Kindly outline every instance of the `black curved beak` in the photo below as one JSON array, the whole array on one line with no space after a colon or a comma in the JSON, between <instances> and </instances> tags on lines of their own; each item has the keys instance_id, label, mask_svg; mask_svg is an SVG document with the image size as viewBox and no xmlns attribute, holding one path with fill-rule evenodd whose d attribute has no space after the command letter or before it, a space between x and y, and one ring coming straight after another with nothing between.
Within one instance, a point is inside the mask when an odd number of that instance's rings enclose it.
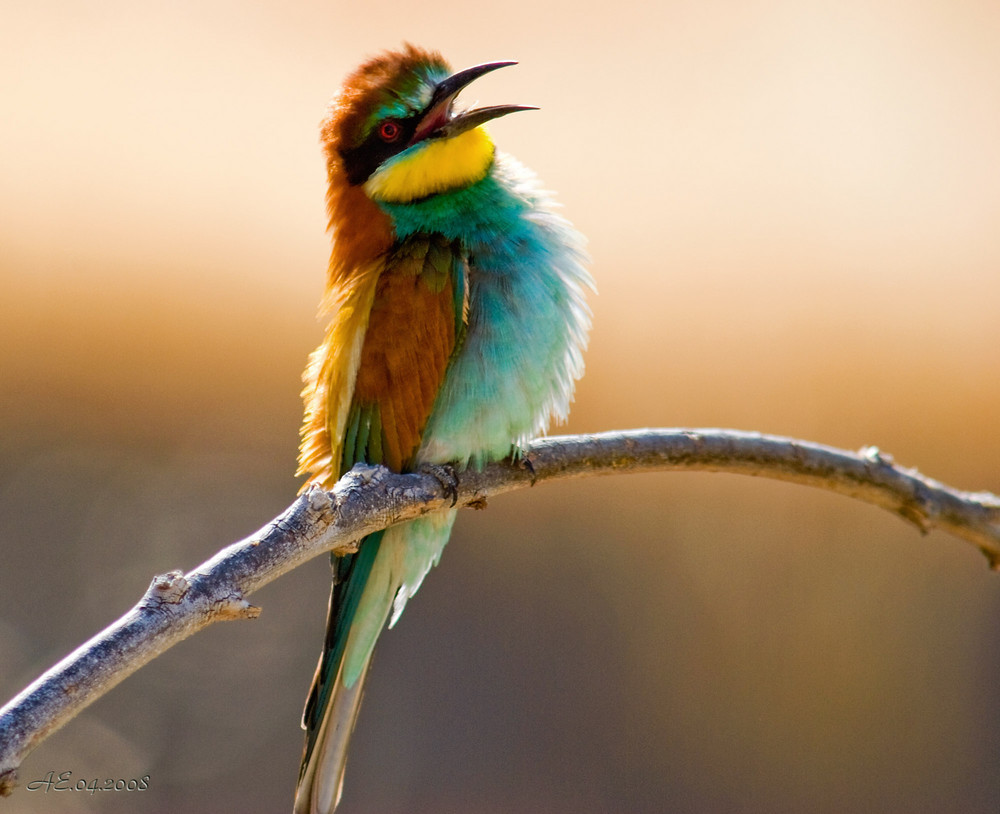
<instances>
[{"instance_id":1,"label":"black curved beak","mask_svg":"<svg viewBox=\"0 0 1000 814\"><path fill-rule=\"evenodd\" d=\"M456 114L452 110L452 105L459 92L476 79L499 68L518 64L512 61L499 61L474 66L458 72L446 78L437 85L430 101L425 109L410 143L430 138L445 138L454 136L480 125L488 121L513 112L538 109L532 106L514 105L501 105L478 108Z\"/></svg>"}]
</instances>

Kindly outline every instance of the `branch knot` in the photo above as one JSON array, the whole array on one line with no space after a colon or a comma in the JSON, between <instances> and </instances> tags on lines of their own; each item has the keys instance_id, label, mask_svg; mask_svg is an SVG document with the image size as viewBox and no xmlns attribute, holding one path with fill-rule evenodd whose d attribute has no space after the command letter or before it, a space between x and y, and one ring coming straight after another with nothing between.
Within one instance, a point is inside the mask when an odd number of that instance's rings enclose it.
<instances>
[{"instance_id":1,"label":"branch knot","mask_svg":"<svg viewBox=\"0 0 1000 814\"><path fill-rule=\"evenodd\" d=\"M154 577L143 599L142 606L152 609L165 604L175 605L181 603L187 595L190 585L183 572L179 570L175 570Z\"/></svg>"}]
</instances>

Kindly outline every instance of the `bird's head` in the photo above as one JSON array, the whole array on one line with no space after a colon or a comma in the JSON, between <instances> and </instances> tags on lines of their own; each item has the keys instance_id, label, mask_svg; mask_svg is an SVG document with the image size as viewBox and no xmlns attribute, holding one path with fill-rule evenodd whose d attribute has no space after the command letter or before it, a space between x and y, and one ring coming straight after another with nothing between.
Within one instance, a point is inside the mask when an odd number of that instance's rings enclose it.
<instances>
[{"instance_id":1,"label":"bird's head","mask_svg":"<svg viewBox=\"0 0 1000 814\"><path fill-rule=\"evenodd\" d=\"M387 52L364 63L348 77L322 128L322 140L327 154L331 185L342 184L362 189L371 200L389 203L404 203L470 185L485 177L494 159L494 145L482 125L490 120L512 112L534 108L517 105L499 105L458 112L454 108L455 96L473 80L513 62L489 62L453 74L440 55L407 45L400 51Z\"/></svg>"}]
</instances>

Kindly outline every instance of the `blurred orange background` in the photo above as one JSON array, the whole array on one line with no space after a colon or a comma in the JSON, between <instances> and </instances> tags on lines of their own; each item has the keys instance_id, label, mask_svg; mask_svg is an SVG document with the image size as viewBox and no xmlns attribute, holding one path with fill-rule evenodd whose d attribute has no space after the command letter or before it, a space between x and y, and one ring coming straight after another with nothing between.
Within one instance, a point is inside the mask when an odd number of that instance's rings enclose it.
<instances>
[{"instance_id":1,"label":"blurred orange background","mask_svg":"<svg viewBox=\"0 0 1000 814\"><path fill-rule=\"evenodd\" d=\"M495 123L497 143L536 170L588 238L598 285L591 345L568 432L659 426L724 426L772 432L855 449L869 443L956 487L1000 492L1000 19L995 5L973 1L627 2L589 8L558 0L487 5L186 0L164 3L8 3L0 29L0 543L0 700L6 699L133 604L157 572L193 566L265 523L293 500L301 367L322 333L315 316L328 254L317 124L343 75L365 56L406 39L442 51L456 68L508 57L522 63L479 82L464 102L537 104L541 111ZM597 480L542 488L495 500L486 513L463 513L442 563L380 646L353 746L343 812L992 812L1000 808L1000 582L973 547L935 532L924 538L896 518L837 496L743 477L678 474ZM259 622L215 626L157 659L55 735L27 759L5 812L289 811L301 745L298 719L321 642L329 574L322 557L256 594ZM151 777L147 792L87 795L26 790L50 770L80 779Z\"/></svg>"}]
</instances>

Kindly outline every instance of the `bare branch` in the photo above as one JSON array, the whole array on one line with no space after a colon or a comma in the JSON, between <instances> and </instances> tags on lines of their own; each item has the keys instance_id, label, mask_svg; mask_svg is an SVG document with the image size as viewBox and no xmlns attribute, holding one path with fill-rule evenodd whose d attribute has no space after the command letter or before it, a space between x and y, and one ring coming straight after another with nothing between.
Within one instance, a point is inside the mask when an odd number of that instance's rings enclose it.
<instances>
[{"instance_id":1,"label":"bare branch","mask_svg":"<svg viewBox=\"0 0 1000 814\"><path fill-rule=\"evenodd\" d=\"M285 512L251 536L228 547L189 573L173 572L155 578L146 594L126 615L50 669L0 711L0 794L7 796L15 786L17 766L39 743L102 695L160 653L214 621L256 617L260 612L244 597L325 550L352 551L358 540L375 530L456 504L481 508L490 497L545 481L617 473L690 470L717 471L767 477L813 486L844 494L896 513L925 532L936 527L979 546L995 570L1000 569L1000 498L991 494L961 492L894 464L891 457L870 446L858 454L794 439L735 431L711 430L644 430L587 436L564 436L536 441L522 451L521 460L500 462L459 474L456 494L432 472L398 476L380 467L356 466L329 493L315 489L299 497Z\"/></svg>"}]
</instances>

